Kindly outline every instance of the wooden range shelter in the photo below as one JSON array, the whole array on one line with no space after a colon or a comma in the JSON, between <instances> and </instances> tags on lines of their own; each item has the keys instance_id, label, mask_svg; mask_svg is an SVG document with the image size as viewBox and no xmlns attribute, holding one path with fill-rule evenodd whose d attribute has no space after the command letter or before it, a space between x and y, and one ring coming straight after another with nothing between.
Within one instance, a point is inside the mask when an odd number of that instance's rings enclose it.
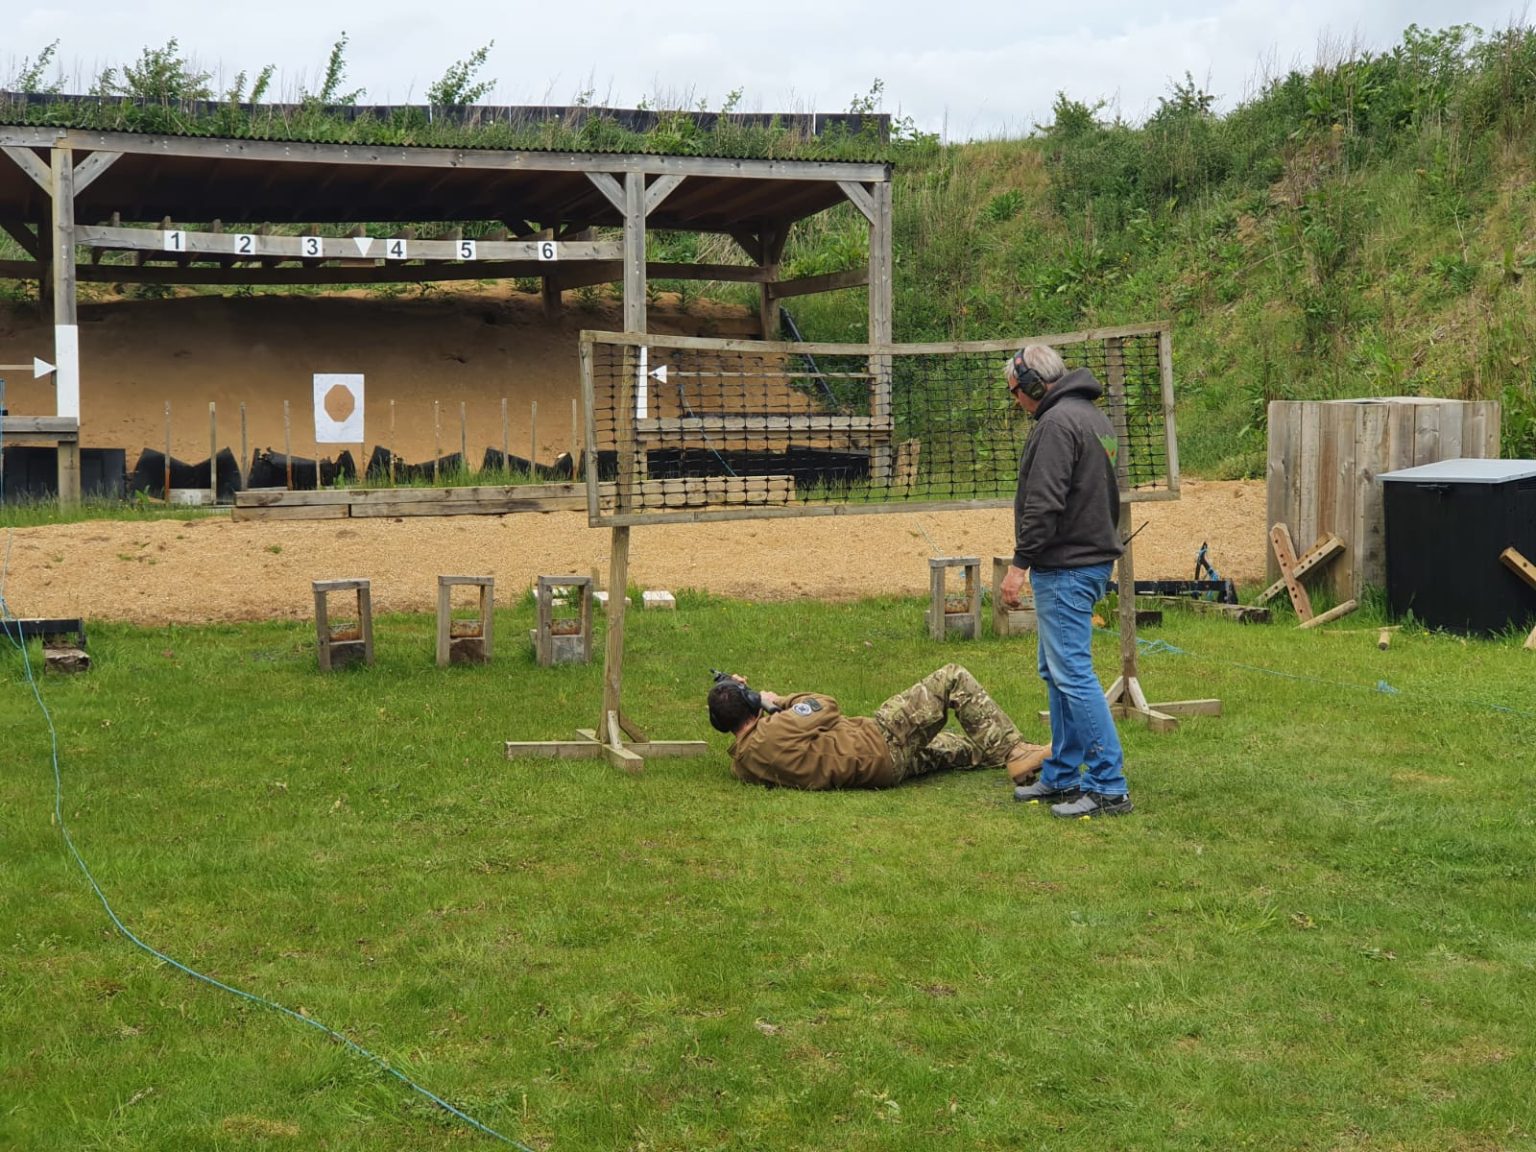
<instances>
[{"instance_id":1,"label":"wooden range shelter","mask_svg":"<svg viewBox=\"0 0 1536 1152\"><path fill-rule=\"evenodd\" d=\"M52 304L55 325L56 417L76 430L58 437L60 503L78 503L81 364L77 323L77 284L81 281L234 286L352 284L539 277L547 310L557 311L562 291L596 283L621 282L625 333L646 334L648 278L727 280L760 284L760 323L769 337L778 299L868 285L868 342L884 346L892 341L892 169L887 162L299 142L0 124L0 225L32 259L0 262L0 277L36 280ZM869 224L868 267L789 281L780 278L780 261L791 224L846 202L852 202ZM621 686L629 527L611 528L609 617L602 706L596 740L612 762L634 768L646 736L622 713ZM752 264L678 264L647 261L648 230L727 234ZM404 226L418 221L497 222L498 232L467 242L462 233L420 238ZM348 228L349 235L292 234L294 224ZM363 225L401 224L391 236L366 235ZM555 499L548 507L581 507L578 497ZM128 263L101 261L105 253L128 253Z\"/></svg>"},{"instance_id":2,"label":"wooden range shelter","mask_svg":"<svg viewBox=\"0 0 1536 1152\"><path fill-rule=\"evenodd\" d=\"M889 343L892 334L891 167L882 161L809 160L331 143L157 134L0 123L0 226L31 259L0 261L0 277L36 280L52 305L55 328L56 406L60 503L77 503L80 493L79 439L81 363L77 322L77 284L82 281L223 286L356 284L537 277L549 312L558 311L562 291L602 282L622 282L624 330L645 333L648 278L756 282L760 287L760 323L771 336L777 300L868 284L870 343ZM790 281L780 278L780 259L792 223L851 201L869 222L868 267ZM751 264L666 263L646 260L646 234L654 229L732 236ZM495 222L493 232L467 240L459 228L433 238L417 237L407 225L416 221ZM292 235L295 224L323 226L349 235ZM102 261L106 253L127 253L127 263ZM388 224L402 225L397 235L375 234Z\"/></svg>"}]
</instances>

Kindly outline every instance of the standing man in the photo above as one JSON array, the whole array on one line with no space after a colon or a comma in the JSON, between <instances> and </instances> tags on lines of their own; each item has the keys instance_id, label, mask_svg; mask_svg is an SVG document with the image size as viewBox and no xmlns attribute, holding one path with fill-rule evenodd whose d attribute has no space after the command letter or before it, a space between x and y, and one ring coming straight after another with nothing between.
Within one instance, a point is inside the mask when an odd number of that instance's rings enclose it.
<instances>
[{"instance_id":1,"label":"standing man","mask_svg":"<svg viewBox=\"0 0 1536 1152\"><path fill-rule=\"evenodd\" d=\"M1015 789L1015 800L1050 804L1053 815L1072 819L1132 812L1118 734L1091 661L1092 607L1105 594L1114 561L1124 552L1117 524L1119 501L1116 467L1118 442L1110 421L1095 404L1104 389L1088 369L1067 370L1061 357L1051 346L1029 345L1018 352L1007 367L1006 382L1015 404L1037 420L1021 458L1015 502L1016 550L1000 591L1004 606L1015 608L1027 574L1033 588L1038 630L1038 670L1047 688L1053 752L1044 762L1038 781Z\"/></svg>"}]
</instances>

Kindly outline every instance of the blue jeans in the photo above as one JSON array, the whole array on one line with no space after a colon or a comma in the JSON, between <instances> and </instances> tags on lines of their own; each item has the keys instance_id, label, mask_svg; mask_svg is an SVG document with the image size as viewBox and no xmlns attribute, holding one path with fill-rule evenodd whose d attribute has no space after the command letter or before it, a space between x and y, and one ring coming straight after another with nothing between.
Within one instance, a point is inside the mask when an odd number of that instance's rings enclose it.
<instances>
[{"instance_id":1,"label":"blue jeans","mask_svg":"<svg viewBox=\"0 0 1536 1152\"><path fill-rule=\"evenodd\" d=\"M1037 617L1039 675L1047 686L1053 754L1043 763L1041 781L1053 788L1077 788L1108 796L1127 795L1128 787L1123 770L1123 753L1112 717L1091 663L1092 607L1105 594L1112 567L1109 562L1080 568L1033 569L1031 579Z\"/></svg>"}]
</instances>

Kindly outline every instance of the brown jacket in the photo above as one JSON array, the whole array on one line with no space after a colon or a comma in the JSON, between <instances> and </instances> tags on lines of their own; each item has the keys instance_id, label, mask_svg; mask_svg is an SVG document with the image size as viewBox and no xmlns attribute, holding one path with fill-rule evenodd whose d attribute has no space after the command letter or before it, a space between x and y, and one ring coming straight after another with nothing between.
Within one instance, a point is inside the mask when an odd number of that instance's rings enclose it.
<instances>
[{"instance_id":1,"label":"brown jacket","mask_svg":"<svg viewBox=\"0 0 1536 1152\"><path fill-rule=\"evenodd\" d=\"M885 737L871 718L843 716L835 698L804 692L785 699L781 712L761 714L753 728L731 744L732 772L739 780L809 790L889 787L898 782Z\"/></svg>"}]
</instances>

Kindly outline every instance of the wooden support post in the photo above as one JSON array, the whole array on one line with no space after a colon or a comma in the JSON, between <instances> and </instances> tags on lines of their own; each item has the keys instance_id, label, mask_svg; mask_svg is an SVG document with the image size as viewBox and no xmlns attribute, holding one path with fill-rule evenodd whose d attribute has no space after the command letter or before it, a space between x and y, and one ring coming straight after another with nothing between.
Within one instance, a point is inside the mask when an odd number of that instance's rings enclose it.
<instances>
[{"instance_id":1,"label":"wooden support post","mask_svg":"<svg viewBox=\"0 0 1536 1152\"><path fill-rule=\"evenodd\" d=\"M210 454L209 460L210 466L210 487L209 504L218 505L218 485L217 458L218 444L216 406L216 402L210 400L209 404Z\"/></svg>"},{"instance_id":2,"label":"wooden support post","mask_svg":"<svg viewBox=\"0 0 1536 1152\"><path fill-rule=\"evenodd\" d=\"M238 468L242 478L250 475L248 470L250 465L248 439L248 425L246 403L242 401L240 405L240 457L238 463Z\"/></svg>"},{"instance_id":3,"label":"wooden support post","mask_svg":"<svg viewBox=\"0 0 1536 1152\"><path fill-rule=\"evenodd\" d=\"M440 429L440 403L437 399L433 401L433 424L434 446L432 468L432 473L434 485L439 482L439 463L441 456Z\"/></svg>"},{"instance_id":4,"label":"wooden support post","mask_svg":"<svg viewBox=\"0 0 1536 1152\"><path fill-rule=\"evenodd\" d=\"M395 485L397 473L398 442L396 430L396 401L392 398L389 403L389 482L391 486Z\"/></svg>"},{"instance_id":5,"label":"wooden support post","mask_svg":"<svg viewBox=\"0 0 1536 1152\"><path fill-rule=\"evenodd\" d=\"M1119 445L1116 460L1117 483L1120 490L1119 528L1124 550L1117 567L1121 674L1104 694L1115 717L1140 719L1154 732L1174 731L1178 726L1178 717L1186 715L1220 715L1220 700L1191 700L1149 704L1139 680L1133 532L1131 525L1132 505L1126 497L1130 490L1129 462L1130 456L1128 401L1126 393L1123 337L1106 338L1106 386L1109 411Z\"/></svg>"},{"instance_id":6,"label":"wooden support post","mask_svg":"<svg viewBox=\"0 0 1536 1152\"><path fill-rule=\"evenodd\" d=\"M536 399L531 402L530 413L530 451L529 455L530 469L530 480L534 477L538 446L537 435L538 403Z\"/></svg>"},{"instance_id":7,"label":"wooden support post","mask_svg":"<svg viewBox=\"0 0 1536 1152\"><path fill-rule=\"evenodd\" d=\"M52 202L52 276L55 337L54 347L56 412L57 416L80 418L80 375L77 309L77 276L75 250L75 177L72 149L58 146L51 149L49 179ZM77 506L81 498L81 483L79 442L77 438L57 445L59 506L66 508Z\"/></svg>"},{"instance_id":8,"label":"wooden support post","mask_svg":"<svg viewBox=\"0 0 1536 1152\"><path fill-rule=\"evenodd\" d=\"M887 345L892 341L893 287L892 186L889 179L872 184L869 235L868 331L870 344ZM871 441L871 479L878 489L890 483L893 422L892 397L892 358L888 355L870 356L871 391L870 414L874 423Z\"/></svg>"},{"instance_id":9,"label":"wooden support post","mask_svg":"<svg viewBox=\"0 0 1536 1152\"><path fill-rule=\"evenodd\" d=\"M285 467L285 487L288 491L294 488L294 473L291 440L291 414L289 401L285 399L283 403L283 424Z\"/></svg>"},{"instance_id":10,"label":"wooden support post","mask_svg":"<svg viewBox=\"0 0 1536 1152\"><path fill-rule=\"evenodd\" d=\"M166 400L164 408L164 427L165 439L163 481L163 498L168 504L171 499L171 486L172 482L171 463L172 454L171 413L171 402Z\"/></svg>"},{"instance_id":11,"label":"wooden support post","mask_svg":"<svg viewBox=\"0 0 1536 1152\"><path fill-rule=\"evenodd\" d=\"M503 469L507 471L510 479L511 468L510 461L510 439L508 398L501 397L501 428L502 432L501 443L503 458Z\"/></svg>"},{"instance_id":12,"label":"wooden support post","mask_svg":"<svg viewBox=\"0 0 1536 1152\"><path fill-rule=\"evenodd\" d=\"M570 455L572 471L572 479L577 479L575 471L581 458L580 447L580 425L578 411L578 402L575 398L571 400L571 426Z\"/></svg>"},{"instance_id":13,"label":"wooden support post","mask_svg":"<svg viewBox=\"0 0 1536 1152\"><path fill-rule=\"evenodd\" d=\"M460 447L461 469L467 471L469 467L469 460L467 448L467 402L460 401Z\"/></svg>"}]
</instances>

